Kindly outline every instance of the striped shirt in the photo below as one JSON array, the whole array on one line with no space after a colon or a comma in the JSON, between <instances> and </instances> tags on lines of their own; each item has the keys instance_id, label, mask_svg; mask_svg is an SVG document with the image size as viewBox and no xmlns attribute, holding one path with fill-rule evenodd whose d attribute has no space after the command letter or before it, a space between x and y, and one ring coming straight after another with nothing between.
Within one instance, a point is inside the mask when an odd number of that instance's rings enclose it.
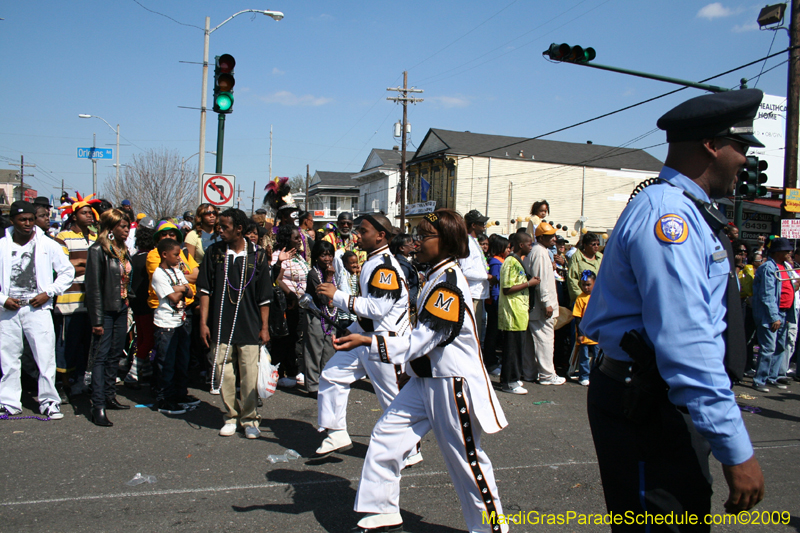
<instances>
[{"instance_id":1,"label":"striped shirt","mask_svg":"<svg viewBox=\"0 0 800 533\"><path fill-rule=\"evenodd\" d=\"M70 261L79 260L86 261L89 247L94 243L97 237L97 233L90 233L87 240L82 231L62 231L56 236L56 240L61 244L65 254L67 254ZM74 277L73 284L62 294L57 297L56 309L65 315L77 312L85 312L85 274Z\"/></svg>"}]
</instances>

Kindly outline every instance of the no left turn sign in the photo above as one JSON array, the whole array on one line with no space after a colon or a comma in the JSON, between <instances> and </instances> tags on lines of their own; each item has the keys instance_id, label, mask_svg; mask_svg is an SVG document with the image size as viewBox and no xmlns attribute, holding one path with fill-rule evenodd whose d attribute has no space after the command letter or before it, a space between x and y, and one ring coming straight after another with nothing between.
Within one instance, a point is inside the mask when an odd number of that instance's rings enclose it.
<instances>
[{"instance_id":1,"label":"no left turn sign","mask_svg":"<svg viewBox=\"0 0 800 533\"><path fill-rule=\"evenodd\" d=\"M210 174L203 174L203 187L202 191L204 201L218 207L232 207L235 188L235 175Z\"/></svg>"}]
</instances>

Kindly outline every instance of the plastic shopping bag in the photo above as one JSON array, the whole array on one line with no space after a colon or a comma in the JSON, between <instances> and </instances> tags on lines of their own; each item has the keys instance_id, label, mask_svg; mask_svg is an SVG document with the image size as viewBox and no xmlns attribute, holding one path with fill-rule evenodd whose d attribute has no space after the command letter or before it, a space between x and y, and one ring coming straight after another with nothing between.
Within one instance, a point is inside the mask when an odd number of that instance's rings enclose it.
<instances>
[{"instance_id":1,"label":"plastic shopping bag","mask_svg":"<svg viewBox=\"0 0 800 533\"><path fill-rule=\"evenodd\" d=\"M259 371L257 386L259 396L263 399L267 399L275 393L278 379L278 365L272 365L270 355L265 345L262 345L260 349L259 361L258 365Z\"/></svg>"}]
</instances>

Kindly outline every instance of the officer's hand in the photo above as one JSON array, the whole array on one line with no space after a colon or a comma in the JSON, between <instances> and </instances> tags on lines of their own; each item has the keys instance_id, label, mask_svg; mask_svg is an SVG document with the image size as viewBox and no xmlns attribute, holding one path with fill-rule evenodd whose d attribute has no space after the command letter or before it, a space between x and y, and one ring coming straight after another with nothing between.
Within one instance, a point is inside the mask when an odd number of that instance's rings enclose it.
<instances>
[{"instance_id":1,"label":"officer's hand","mask_svg":"<svg viewBox=\"0 0 800 533\"><path fill-rule=\"evenodd\" d=\"M548 319L552 317L553 313L553 309L552 306L548 306L546 309L546 313L545 314Z\"/></svg>"},{"instance_id":2,"label":"officer's hand","mask_svg":"<svg viewBox=\"0 0 800 533\"><path fill-rule=\"evenodd\" d=\"M15 311L20 309L20 305L18 300L13 298L7 298L6 302L4 304L4 308L9 309L7 310Z\"/></svg>"},{"instance_id":3,"label":"officer's hand","mask_svg":"<svg viewBox=\"0 0 800 533\"><path fill-rule=\"evenodd\" d=\"M98 326L100 327L92 327L92 331L93 335L98 336L102 336L104 333L104 327L102 326Z\"/></svg>"},{"instance_id":4,"label":"officer's hand","mask_svg":"<svg viewBox=\"0 0 800 533\"><path fill-rule=\"evenodd\" d=\"M329 299L333 299L334 295L336 291L336 286L332 283L321 283L317 288L317 294L325 296Z\"/></svg>"},{"instance_id":5,"label":"officer's hand","mask_svg":"<svg viewBox=\"0 0 800 533\"><path fill-rule=\"evenodd\" d=\"M728 499L724 505L726 512L735 514L741 511L751 509L763 499L765 491L763 475L755 456L753 456L742 464L730 466L723 465L723 472L730 491Z\"/></svg>"},{"instance_id":6,"label":"officer's hand","mask_svg":"<svg viewBox=\"0 0 800 533\"><path fill-rule=\"evenodd\" d=\"M43 305L49 300L49 296L44 292L42 292L30 300L29 303L32 307L37 308Z\"/></svg>"},{"instance_id":7,"label":"officer's hand","mask_svg":"<svg viewBox=\"0 0 800 533\"><path fill-rule=\"evenodd\" d=\"M781 325L781 321L780 320L773 322L770 326L770 330L773 332L777 332L779 328L780 330Z\"/></svg>"}]
</instances>

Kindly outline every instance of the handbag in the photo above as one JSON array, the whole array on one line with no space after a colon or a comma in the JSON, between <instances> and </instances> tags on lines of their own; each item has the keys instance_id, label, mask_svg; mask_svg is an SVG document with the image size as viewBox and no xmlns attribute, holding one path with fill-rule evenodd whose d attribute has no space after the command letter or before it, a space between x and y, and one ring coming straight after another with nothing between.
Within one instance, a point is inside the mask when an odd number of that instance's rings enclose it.
<instances>
[{"instance_id":1,"label":"handbag","mask_svg":"<svg viewBox=\"0 0 800 533\"><path fill-rule=\"evenodd\" d=\"M284 337L289 335L288 323L286 317L287 301L286 296L280 287L274 287L273 294L273 298L270 304L269 325L270 337L275 338Z\"/></svg>"}]
</instances>

